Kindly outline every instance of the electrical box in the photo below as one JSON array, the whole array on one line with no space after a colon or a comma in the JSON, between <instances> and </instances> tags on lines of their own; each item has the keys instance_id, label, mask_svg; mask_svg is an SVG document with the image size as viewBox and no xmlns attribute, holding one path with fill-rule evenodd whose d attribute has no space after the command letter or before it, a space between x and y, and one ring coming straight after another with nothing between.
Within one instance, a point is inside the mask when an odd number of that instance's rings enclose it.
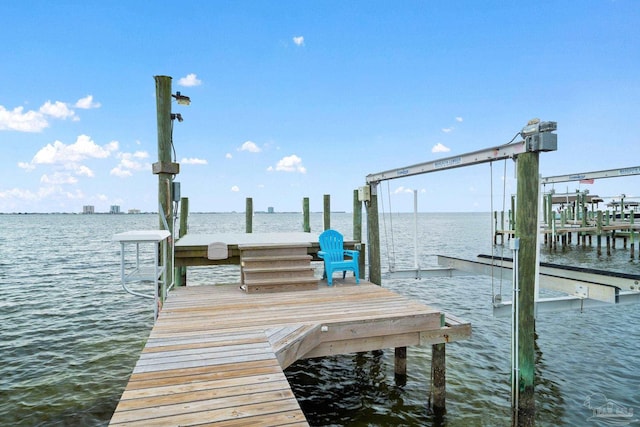
<instances>
[{"instance_id":1,"label":"electrical box","mask_svg":"<svg viewBox=\"0 0 640 427\"><path fill-rule=\"evenodd\" d=\"M371 187L368 185L361 187L358 188L358 200L361 202L369 202L371 199Z\"/></svg>"},{"instance_id":2,"label":"electrical box","mask_svg":"<svg viewBox=\"0 0 640 427\"><path fill-rule=\"evenodd\" d=\"M548 132L543 132L528 137L529 151L557 151L557 134L552 133Z\"/></svg>"},{"instance_id":3,"label":"electrical box","mask_svg":"<svg viewBox=\"0 0 640 427\"><path fill-rule=\"evenodd\" d=\"M180 192L180 182L175 182L175 181L171 183L171 189L172 201L175 202L179 202L181 197Z\"/></svg>"}]
</instances>

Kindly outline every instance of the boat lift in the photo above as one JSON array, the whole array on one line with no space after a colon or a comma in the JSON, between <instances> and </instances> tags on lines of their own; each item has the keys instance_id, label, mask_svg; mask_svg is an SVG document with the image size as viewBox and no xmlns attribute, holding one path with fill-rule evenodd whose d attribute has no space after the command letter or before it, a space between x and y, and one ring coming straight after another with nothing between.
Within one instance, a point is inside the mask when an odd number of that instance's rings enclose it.
<instances>
[{"instance_id":1,"label":"boat lift","mask_svg":"<svg viewBox=\"0 0 640 427\"><path fill-rule=\"evenodd\" d=\"M557 265L547 265L538 261L536 285L536 312L558 311L568 309L581 309L609 304L623 304L640 302L640 275L622 274L600 270L572 269ZM525 140L469 153L368 175L366 179L367 184L376 185L382 181L456 168L469 166L511 158L527 151L554 151L557 147L557 136L550 132L556 129L556 122L543 122L538 124L538 140L532 142L526 126L520 135L525 136ZM472 261L437 255L439 267L421 268L418 261L417 222L417 194L414 190L414 231L416 235L414 243L414 267L410 269L396 269L393 265L383 276L387 278L401 278L450 277L477 274L492 275L512 270L512 260L504 258L479 255L477 261ZM546 177L540 177L539 205L541 209L543 194L543 185L564 182L640 175L640 165L623 168ZM500 297L494 300L494 315L500 317L509 315L511 308L511 301L502 302ZM566 296L550 298L539 298L539 286L544 288L565 293Z\"/></svg>"}]
</instances>

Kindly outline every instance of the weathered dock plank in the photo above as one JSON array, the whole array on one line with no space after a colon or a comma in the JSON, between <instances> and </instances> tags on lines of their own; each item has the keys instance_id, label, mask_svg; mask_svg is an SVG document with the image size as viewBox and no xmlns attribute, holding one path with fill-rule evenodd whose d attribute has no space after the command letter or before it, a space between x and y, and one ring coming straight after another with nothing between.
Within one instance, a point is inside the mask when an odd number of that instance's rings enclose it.
<instances>
[{"instance_id":1,"label":"weathered dock plank","mask_svg":"<svg viewBox=\"0 0 640 427\"><path fill-rule=\"evenodd\" d=\"M323 284L311 291L247 294L234 285L199 286L177 288L171 292L156 322L111 421L111 426L128 425L303 426L308 425L282 370L298 359L335 354L463 339L470 337L470 324L452 320L445 326L441 326L441 312L435 309L412 301L379 286L364 282L357 286L349 278L330 288Z\"/></svg>"}]
</instances>

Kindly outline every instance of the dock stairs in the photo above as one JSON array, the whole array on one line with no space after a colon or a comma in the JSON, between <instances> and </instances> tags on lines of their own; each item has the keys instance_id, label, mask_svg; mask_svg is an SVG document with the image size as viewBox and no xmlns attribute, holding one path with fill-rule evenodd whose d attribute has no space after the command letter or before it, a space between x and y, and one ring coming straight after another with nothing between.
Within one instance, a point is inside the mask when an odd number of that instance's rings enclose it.
<instances>
[{"instance_id":1,"label":"dock stairs","mask_svg":"<svg viewBox=\"0 0 640 427\"><path fill-rule=\"evenodd\" d=\"M311 265L312 256L307 253L309 244L287 244L249 245L239 245L241 270L241 288L248 293L261 293L282 292L317 289L319 279L314 276L314 269Z\"/></svg>"}]
</instances>

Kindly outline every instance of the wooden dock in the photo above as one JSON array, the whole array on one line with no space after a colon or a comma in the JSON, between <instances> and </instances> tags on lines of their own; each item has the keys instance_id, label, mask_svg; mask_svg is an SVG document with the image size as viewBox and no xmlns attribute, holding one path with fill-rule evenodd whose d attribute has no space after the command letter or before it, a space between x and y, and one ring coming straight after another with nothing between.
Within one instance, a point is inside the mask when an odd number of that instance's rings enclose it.
<instances>
[{"instance_id":1,"label":"wooden dock","mask_svg":"<svg viewBox=\"0 0 640 427\"><path fill-rule=\"evenodd\" d=\"M366 281L356 286L351 278L335 280L336 286L328 287L325 281L319 281L318 289L258 294L247 293L239 289L239 284L184 287L176 288L169 294L109 425L150 425L283 426L304 426L308 425L283 372L286 367L300 359L396 347L445 343L470 337L471 325Z\"/></svg>"}]
</instances>

